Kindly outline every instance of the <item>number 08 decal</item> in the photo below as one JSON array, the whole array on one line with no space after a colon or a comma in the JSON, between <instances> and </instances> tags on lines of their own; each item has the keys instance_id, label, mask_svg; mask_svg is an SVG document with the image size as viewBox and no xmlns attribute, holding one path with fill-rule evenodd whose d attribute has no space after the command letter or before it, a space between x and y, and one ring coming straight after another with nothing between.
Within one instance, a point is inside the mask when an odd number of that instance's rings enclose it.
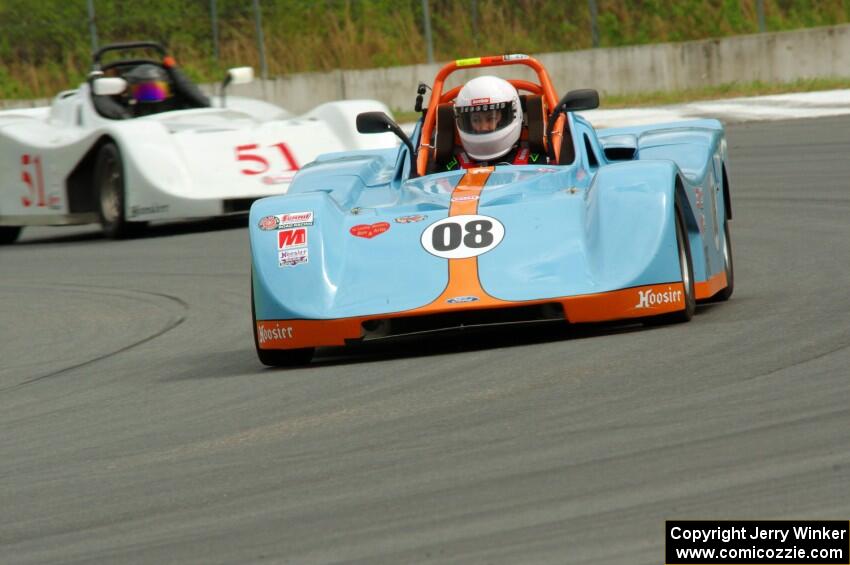
<instances>
[{"instance_id":1,"label":"number 08 decal","mask_svg":"<svg viewBox=\"0 0 850 565\"><path fill-rule=\"evenodd\" d=\"M421 237L421 244L430 253L436 256L449 259L460 259L478 256L498 246L504 236L504 226L495 218L479 215L458 215L448 217L432 224L425 229Z\"/></svg>"}]
</instances>

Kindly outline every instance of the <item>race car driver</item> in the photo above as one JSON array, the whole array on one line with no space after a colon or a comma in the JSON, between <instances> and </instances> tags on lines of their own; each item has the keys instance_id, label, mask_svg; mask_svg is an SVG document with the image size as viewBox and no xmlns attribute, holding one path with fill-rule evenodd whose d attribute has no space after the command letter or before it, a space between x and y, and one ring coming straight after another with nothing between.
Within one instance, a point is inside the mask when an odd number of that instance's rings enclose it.
<instances>
[{"instance_id":1,"label":"race car driver","mask_svg":"<svg viewBox=\"0 0 850 565\"><path fill-rule=\"evenodd\" d=\"M170 101L173 95L171 86L167 72L162 68L153 64L140 64L129 71L123 76L128 83L129 103L135 116L144 116L174 109L173 105Z\"/></svg>"},{"instance_id":2,"label":"race car driver","mask_svg":"<svg viewBox=\"0 0 850 565\"><path fill-rule=\"evenodd\" d=\"M523 115L519 97L516 90L509 82L494 76L481 76L468 81L459 92L454 102L454 113L459 135L464 151L458 151L444 167L447 171L465 168L503 164L520 164L539 163L545 156L531 152L520 144Z\"/></svg>"}]
</instances>

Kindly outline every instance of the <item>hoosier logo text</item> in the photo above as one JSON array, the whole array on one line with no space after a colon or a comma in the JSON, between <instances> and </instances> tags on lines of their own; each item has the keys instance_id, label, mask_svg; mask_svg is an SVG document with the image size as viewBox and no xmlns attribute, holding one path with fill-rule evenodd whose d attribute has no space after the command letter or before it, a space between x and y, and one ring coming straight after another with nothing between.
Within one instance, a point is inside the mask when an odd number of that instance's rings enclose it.
<instances>
[{"instance_id":1,"label":"hoosier logo text","mask_svg":"<svg viewBox=\"0 0 850 565\"><path fill-rule=\"evenodd\" d=\"M639 301L634 308L648 308L664 304L674 304L683 302L683 292L680 290L673 290L669 286L666 291L660 292L655 292L652 288L644 291L639 291Z\"/></svg>"}]
</instances>

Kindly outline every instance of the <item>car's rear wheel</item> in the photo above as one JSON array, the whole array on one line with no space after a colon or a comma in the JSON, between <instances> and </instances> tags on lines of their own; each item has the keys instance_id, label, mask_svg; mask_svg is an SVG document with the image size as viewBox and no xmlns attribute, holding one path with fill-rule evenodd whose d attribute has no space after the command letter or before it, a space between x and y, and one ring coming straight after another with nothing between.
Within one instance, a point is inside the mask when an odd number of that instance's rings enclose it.
<instances>
[{"instance_id":1,"label":"car's rear wheel","mask_svg":"<svg viewBox=\"0 0 850 565\"><path fill-rule=\"evenodd\" d=\"M0 245L5 245L14 243L18 238L22 230L22 226L0 226Z\"/></svg>"},{"instance_id":2,"label":"car's rear wheel","mask_svg":"<svg viewBox=\"0 0 850 565\"><path fill-rule=\"evenodd\" d=\"M254 299L253 280L251 280L251 298L252 330L256 352L260 362L267 366L276 367L291 367L309 364L312 359L316 348L306 348L279 350L260 349L257 331L257 324L256 311Z\"/></svg>"},{"instance_id":3,"label":"car's rear wheel","mask_svg":"<svg viewBox=\"0 0 850 565\"><path fill-rule=\"evenodd\" d=\"M726 287L715 295L713 299L719 301L727 301L731 296L734 289L734 269L729 222L727 219L724 223L724 265L727 283Z\"/></svg>"},{"instance_id":4,"label":"car's rear wheel","mask_svg":"<svg viewBox=\"0 0 850 565\"><path fill-rule=\"evenodd\" d=\"M95 166L94 181L96 192L99 218L104 233L108 238L119 239L135 235L145 226L141 223L132 223L127 221L125 212L126 208L126 202L125 181L123 163L119 149L114 143L108 142L100 148Z\"/></svg>"},{"instance_id":5,"label":"car's rear wheel","mask_svg":"<svg viewBox=\"0 0 850 565\"><path fill-rule=\"evenodd\" d=\"M650 325L656 325L687 322L691 320L695 312L696 306L694 276L690 247L683 214L678 203L675 209L675 224L678 254L681 276L685 294L684 298L685 306L682 310L649 318L645 322Z\"/></svg>"}]
</instances>

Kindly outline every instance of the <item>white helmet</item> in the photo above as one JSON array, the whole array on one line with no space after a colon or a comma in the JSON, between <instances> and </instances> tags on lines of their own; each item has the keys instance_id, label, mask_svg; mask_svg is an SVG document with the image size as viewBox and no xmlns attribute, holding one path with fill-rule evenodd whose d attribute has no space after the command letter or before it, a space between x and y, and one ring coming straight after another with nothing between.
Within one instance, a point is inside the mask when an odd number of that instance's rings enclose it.
<instances>
[{"instance_id":1,"label":"white helmet","mask_svg":"<svg viewBox=\"0 0 850 565\"><path fill-rule=\"evenodd\" d=\"M466 152L474 159L481 161L488 161L502 156L509 152L520 136L522 120L522 112L517 91L509 82L494 76L481 76L473 79L466 83L459 92L454 102L454 111L461 141Z\"/></svg>"}]
</instances>

